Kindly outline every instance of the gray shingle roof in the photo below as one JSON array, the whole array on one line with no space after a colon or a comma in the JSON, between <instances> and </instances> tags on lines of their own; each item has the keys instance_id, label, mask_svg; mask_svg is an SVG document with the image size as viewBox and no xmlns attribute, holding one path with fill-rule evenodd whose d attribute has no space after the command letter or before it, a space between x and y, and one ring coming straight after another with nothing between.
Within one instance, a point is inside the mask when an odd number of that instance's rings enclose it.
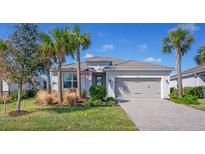
<instances>
[{"instance_id":1,"label":"gray shingle roof","mask_svg":"<svg viewBox=\"0 0 205 154\"><path fill-rule=\"evenodd\" d=\"M85 61L88 62L93 62L97 61L104 62L112 62L113 64L113 65L123 62L124 61L126 61L118 58L113 57L101 56L96 56L94 57L86 58Z\"/></svg>"},{"instance_id":2,"label":"gray shingle roof","mask_svg":"<svg viewBox=\"0 0 205 154\"><path fill-rule=\"evenodd\" d=\"M205 71L205 64L201 64L201 65L194 67L193 67L182 72L182 76L185 76L189 74L197 73ZM177 74L176 74L172 76L170 77L172 78L177 78Z\"/></svg>"},{"instance_id":3,"label":"gray shingle roof","mask_svg":"<svg viewBox=\"0 0 205 154\"><path fill-rule=\"evenodd\" d=\"M111 68L107 68L107 70L172 70L175 68L160 65L148 63L139 61L130 60L123 62L118 64L118 65L110 67Z\"/></svg>"},{"instance_id":4,"label":"gray shingle roof","mask_svg":"<svg viewBox=\"0 0 205 154\"><path fill-rule=\"evenodd\" d=\"M105 68L105 70L173 70L173 68L172 67L162 66L160 65L143 62L132 60L127 60L127 61L120 59L111 57L95 56L97 57L93 57L85 59L85 62L81 62L81 68L82 70L86 69L87 65L86 61L87 62L92 62L96 61L105 62L112 62L112 66ZM62 66L62 71L76 71L76 63L71 63L73 64L66 64ZM54 71L55 69L51 70Z\"/></svg>"}]
</instances>

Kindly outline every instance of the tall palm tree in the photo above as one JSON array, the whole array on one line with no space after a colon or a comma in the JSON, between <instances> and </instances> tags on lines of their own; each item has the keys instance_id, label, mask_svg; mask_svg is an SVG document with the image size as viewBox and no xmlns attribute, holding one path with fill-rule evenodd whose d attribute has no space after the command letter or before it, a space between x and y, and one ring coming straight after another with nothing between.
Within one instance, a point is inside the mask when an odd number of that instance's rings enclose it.
<instances>
[{"instance_id":1,"label":"tall palm tree","mask_svg":"<svg viewBox=\"0 0 205 154\"><path fill-rule=\"evenodd\" d=\"M178 96L181 97L183 96L182 82L181 73L181 66L182 56L187 53L187 52L190 48L191 45L194 40L194 37L190 34L189 30L180 28L175 28L169 32L167 37L163 38L162 43L162 52L165 53L171 53L174 48L175 52L175 55L177 68L178 86Z\"/></svg>"},{"instance_id":2,"label":"tall palm tree","mask_svg":"<svg viewBox=\"0 0 205 154\"><path fill-rule=\"evenodd\" d=\"M41 39L41 43L39 47L39 52L41 53L39 53L42 58L42 62L44 67L44 69L47 79L47 93L50 94L51 94L50 72L51 65L52 63L51 59L54 55L54 45L52 40L50 36L48 35L50 34L45 33L41 33L40 37Z\"/></svg>"},{"instance_id":3,"label":"tall palm tree","mask_svg":"<svg viewBox=\"0 0 205 154\"><path fill-rule=\"evenodd\" d=\"M51 33L53 37L54 54L57 62L57 66L58 82L58 97L59 103L62 103L63 98L62 95L62 74L61 67L63 62L66 55L72 56L73 58L74 54L74 49L71 42L71 34L69 29L67 28L57 28L53 30L52 29Z\"/></svg>"},{"instance_id":4,"label":"tall palm tree","mask_svg":"<svg viewBox=\"0 0 205 154\"><path fill-rule=\"evenodd\" d=\"M198 65L203 64L205 64L205 45L204 45L200 47L198 51L198 53L194 58L196 62Z\"/></svg>"},{"instance_id":5,"label":"tall palm tree","mask_svg":"<svg viewBox=\"0 0 205 154\"><path fill-rule=\"evenodd\" d=\"M80 48L82 47L83 50L88 49L91 43L90 40L90 34L88 33L81 34L80 28L78 24L76 24L73 29L72 34L73 37L72 38L73 41L76 54L77 62L77 90L78 88L77 92L79 100L81 97L81 77L80 73L81 69L80 54Z\"/></svg>"}]
</instances>

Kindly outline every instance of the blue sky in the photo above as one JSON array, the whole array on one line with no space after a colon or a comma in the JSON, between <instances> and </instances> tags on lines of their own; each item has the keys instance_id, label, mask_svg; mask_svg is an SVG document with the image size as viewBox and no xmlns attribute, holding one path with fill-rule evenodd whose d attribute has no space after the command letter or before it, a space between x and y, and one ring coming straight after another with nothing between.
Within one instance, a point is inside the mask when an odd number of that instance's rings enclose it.
<instances>
[{"instance_id":1,"label":"blue sky","mask_svg":"<svg viewBox=\"0 0 205 154\"><path fill-rule=\"evenodd\" d=\"M104 56L109 56L118 57L124 59L128 59L144 61L155 63L163 65L176 67L174 54L163 54L161 51L161 42L162 38L166 36L169 30L177 26L180 26L189 29L195 37L195 41L187 54L183 57L182 70L195 66L196 65L193 59L193 57L197 54L197 50L201 45L205 44L205 24L80 24L82 32L89 32L91 35L91 44L90 48L84 51L81 51L81 56L83 60L86 57L101 55ZM57 27L63 27L67 26L71 28L73 27L73 24L39 24L39 30L48 32ZM5 38L11 33L13 28L13 24L0 24L0 38ZM66 59L67 64L68 63L76 61L68 57Z\"/></svg>"}]
</instances>

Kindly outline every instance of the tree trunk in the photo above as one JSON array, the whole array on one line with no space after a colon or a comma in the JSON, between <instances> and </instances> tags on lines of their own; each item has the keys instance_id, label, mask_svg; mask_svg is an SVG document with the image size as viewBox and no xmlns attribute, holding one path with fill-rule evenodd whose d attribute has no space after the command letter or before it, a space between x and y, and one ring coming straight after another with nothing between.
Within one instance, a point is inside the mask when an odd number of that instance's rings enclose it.
<instances>
[{"instance_id":1,"label":"tree trunk","mask_svg":"<svg viewBox=\"0 0 205 154\"><path fill-rule=\"evenodd\" d=\"M3 97L3 80L0 80L0 97Z\"/></svg>"},{"instance_id":2,"label":"tree trunk","mask_svg":"<svg viewBox=\"0 0 205 154\"><path fill-rule=\"evenodd\" d=\"M51 94L51 89L50 76L50 71L48 70L46 71L47 81L47 93L50 94Z\"/></svg>"},{"instance_id":3,"label":"tree trunk","mask_svg":"<svg viewBox=\"0 0 205 154\"><path fill-rule=\"evenodd\" d=\"M80 71L81 73L80 59L80 48L78 48L77 51L77 93L79 100L81 97L81 76Z\"/></svg>"},{"instance_id":4,"label":"tree trunk","mask_svg":"<svg viewBox=\"0 0 205 154\"><path fill-rule=\"evenodd\" d=\"M22 88L22 84L19 84L18 87L18 95L17 106L16 110L19 111L20 111L21 98Z\"/></svg>"},{"instance_id":5,"label":"tree trunk","mask_svg":"<svg viewBox=\"0 0 205 154\"><path fill-rule=\"evenodd\" d=\"M58 64L58 100L60 104L61 104L63 100L62 93L62 80L61 67L61 62L57 62Z\"/></svg>"},{"instance_id":6,"label":"tree trunk","mask_svg":"<svg viewBox=\"0 0 205 154\"><path fill-rule=\"evenodd\" d=\"M175 55L176 53L176 59L177 71L178 85L178 97L182 97L183 95L183 87L182 82L181 67L181 59L182 61L181 57L181 53L179 48L177 48L176 51Z\"/></svg>"}]
</instances>

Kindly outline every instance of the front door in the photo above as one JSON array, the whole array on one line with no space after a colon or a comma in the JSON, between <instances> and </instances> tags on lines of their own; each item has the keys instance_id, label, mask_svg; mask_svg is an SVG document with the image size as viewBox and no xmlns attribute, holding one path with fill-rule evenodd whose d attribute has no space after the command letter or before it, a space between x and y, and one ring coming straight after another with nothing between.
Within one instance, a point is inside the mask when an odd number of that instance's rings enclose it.
<instances>
[{"instance_id":1,"label":"front door","mask_svg":"<svg viewBox=\"0 0 205 154\"><path fill-rule=\"evenodd\" d=\"M103 73L99 74L94 74L93 77L93 85L101 86L105 86L105 74L101 74Z\"/></svg>"}]
</instances>

